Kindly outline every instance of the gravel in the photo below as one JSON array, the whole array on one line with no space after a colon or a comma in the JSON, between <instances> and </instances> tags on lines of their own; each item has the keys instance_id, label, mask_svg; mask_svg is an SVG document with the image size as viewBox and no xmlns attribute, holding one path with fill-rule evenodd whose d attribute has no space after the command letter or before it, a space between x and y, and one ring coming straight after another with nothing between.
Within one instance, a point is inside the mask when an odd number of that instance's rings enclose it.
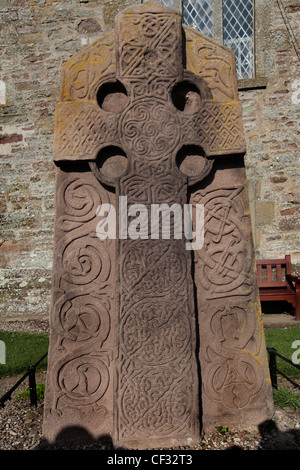
<instances>
[{"instance_id":1,"label":"gravel","mask_svg":"<svg viewBox=\"0 0 300 470\"><path fill-rule=\"evenodd\" d=\"M246 430L241 432L233 432L229 430L223 434L217 431L212 434L206 435L193 447L183 447L173 448L173 450L271 450L300 450L300 410L294 411L288 408L275 408L275 414L272 420L262 428L258 429L256 433L251 433ZM39 402L37 407L31 407L28 399L15 399L16 394L28 386L26 379L13 395L13 399L7 402L4 408L0 408L0 450L36 450L47 448L42 439L43 401ZM23 331L33 333L49 333L49 322L7 322L0 328L10 331ZM78 450L113 450L112 444L103 442L71 448ZM22 375L18 376L0 379L0 397L12 387ZM36 383L45 382L46 372L42 371L36 374ZM278 376L278 385L283 385L288 388L293 388L290 383ZM277 323L265 325L269 327L278 327L278 314ZM299 394L299 389L294 389ZM60 448L54 446L54 450ZM291 326L290 322L287 326Z\"/></svg>"},{"instance_id":2,"label":"gravel","mask_svg":"<svg viewBox=\"0 0 300 470\"><path fill-rule=\"evenodd\" d=\"M229 430L223 434L216 430L214 434L205 435L197 445L173 448L172 450L292 450L300 450L300 409L296 412L288 408L276 408L273 420L253 433L245 431L239 432L233 432ZM16 399L16 393L28 386L26 381L14 394L11 401L6 402L5 408L0 408L0 450L36 450L48 448L43 442L42 437L43 403L42 399L36 407L31 407L28 399ZM98 442L93 444L71 447L76 450L108 450L113 449L112 445ZM11 377L0 380L0 397L17 381L18 377ZM45 381L45 372L39 372L36 377L37 383ZM54 451L62 448L53 447Z\"/></svg>"}]
</instances>

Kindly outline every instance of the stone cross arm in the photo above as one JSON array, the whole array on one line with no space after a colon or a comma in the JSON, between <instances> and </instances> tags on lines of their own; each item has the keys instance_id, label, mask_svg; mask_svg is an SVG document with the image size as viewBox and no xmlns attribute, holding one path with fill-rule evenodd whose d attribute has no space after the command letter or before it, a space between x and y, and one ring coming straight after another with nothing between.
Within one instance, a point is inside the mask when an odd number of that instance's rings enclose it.
<instances>
[{"instance_id":1,"label":"stone cross arm","mask_svg":"<svg viewBox=\"0 0 300 470\"><path fill-rule=\"evenodd\" d=\"M163 119L169 119L168 134L171 150L176 154L182 146L191 144L199 146L207 157L222 155L245 153L245 143L243 134L241 105L237 98L237 93L230 84L236 82L235 77L233 53L228 49L218 45L199 33L185 28L185 41L182 37L181 15L154 1L150 1L140 7L140 12L132 12L128 9L117 16L114 40L105 36L87 49L77 60L66 64L64 73L66 77L62 92L62 101L57 105L55 117L54 161L67 161L82 160L95 161L102 148L112 144L120 146L129 159L132 151L128 145L128 135L133 133L143 135L147 139L154 138L149 130L149 134L135 122L128 123L135 112L137 103L144 104L151 111L154 107L153 102L165 109ZM193 64L196 55L201 67L193 71ZM161 118L152 115L151 119L158 125ZM184 68L184 55L190 70ZM73 94L66 93L64 89L73 90ZM83 66L83 57L88 58ZM217 61L218 71L214 68ZM114 49L110 42L115 44Z\"/></svg>"},{"instance_id":2,"label":"stone cross arm","mask_svg":"<svg viewBox=\"0 0 300 470\"><path fill-rule=\"evenodd\" d=\"M85 102L66 102L57 104L55 119L54 161L96 160L98 153L105 146L118 144L122 147L122 133L119 133L119 127L122 120L122 112L113 114L102 111L96 100ZM178 139L185 145L199 145L203 150L206 156L212 156L234 154L241 154L245 152L245 145L242 130L241 104L236 101L220 102L212 100L204 100L196 111L190 114L185 114L170 105L170 112L173 120L178 122L178 127L183 135L183 139Z\"/></svg>"}]
</instances>

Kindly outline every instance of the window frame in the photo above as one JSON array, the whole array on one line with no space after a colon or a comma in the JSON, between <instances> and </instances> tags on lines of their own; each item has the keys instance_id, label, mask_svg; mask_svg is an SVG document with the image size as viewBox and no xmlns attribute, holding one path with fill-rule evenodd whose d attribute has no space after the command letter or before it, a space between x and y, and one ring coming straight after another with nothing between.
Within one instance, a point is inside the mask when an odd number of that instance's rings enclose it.
<instances>
[{"instance_id":1,"label":"window frame","mask_svg":"<svg viewBox=\"0 0 300 470\"><path fill-rule=\"evenodd\" d=\"M269 40L268 29L270 22L270 13L272 0L253 0L254 32L254 78L238 79L238 89L241 90L256 88L266 88L268 75L267 70L270 70L270 60L268 54L270 47L268 47L270 39ZM213 40L223 45L223 0L212 0L213 4ZM173 0L173 8L181 13L182 13L182 0Z\"/></svg>"}]
</instances>

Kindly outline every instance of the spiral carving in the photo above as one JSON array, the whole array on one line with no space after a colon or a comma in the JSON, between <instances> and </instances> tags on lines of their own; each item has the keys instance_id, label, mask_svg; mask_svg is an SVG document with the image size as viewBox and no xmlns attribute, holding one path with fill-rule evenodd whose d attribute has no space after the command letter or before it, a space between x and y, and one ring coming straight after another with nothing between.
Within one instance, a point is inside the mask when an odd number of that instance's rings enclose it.
<instances>
[{"instance_id":1,"label":"spiral carving","mask_svg":"<svg viewBox=\"0 0 300 470\"><path fill-rule=\"evenodd\" d=\"M120 134L126 147L133 151L137 157L143 157L147 156L148 159L159 159L163 153L169 154L176 146L180 139L180 124L178 118L173 111L167 107L165 102L161 101L156 98L135 101L131 104L120 120Z\"/></svg>"},{"instance_id":2,"label":"spiral carving","mask_svg":"<svg viewBox=\"0 0 300 470\"><path fill-rule=\"evenodd\" d=\"M110 316L108 310L98 297L90 293L78 296L75 292L73 295L67 295L58 303L62 305L58 308L61 327L64 333L61 342L83 342L93 340L97 340L99 348L101 347L105 340L106 340L110 330Z\"/></svg>"},{"instance_id":3,"label":"spiral carving","mask_svg":"<svg viewBox=\"0 0 300 470\"><path fill-rule=\"evenodd\" d=\"M100 204L110 202L110 195L99 186L91 172L69 172L58 169L57 199L60 216L57 221L58 228L56 246L55 271L53 283L54 288L53 321L55 332L53 341L56 361L53 365L52 382L55 390L50 411L67 416L71 406L81 407L90 406L92 410L107 409L99 403L110 383L109 358L103 353L103 346L108 340L112 326L110 311L112 305L110 277L113 269L110 244L99 240L96 234L97 218L97 209Z\"/></svg>"},{"instance_id":4,"label":"spiral carving","mask_svg":"<svg viewBox=\"0 0 300 470\"><path fill-rule=\"evenodd\" d=\"M97 208L102 202L101 196L98 190L91 184L83 184L82 179L73 177L71 178L67 178L59 188L58 197L64 208L64 215L58 219L58 226L62 231L67 232L79 227L84 223L89 221L95 218Z\"/></svg>"},{"instance_id":5,"label":"spiral carving","mask_svg":"<svg viewBox=\"0 0 300 470\"><path fill-rule=\"evenodd\" d=\"M99 241L95 236L95 238L88 236L71 241L67 246L63 254L63 261L64 273L62 277L63 279L72 284L79 285L86 285L91 283L98 278L102 281L106 281L110 272L110 258L106 250L99 253Z\"/></svg>"},{"instance_id":6,"label":"spiral carving","mask_svg":"<svg viewBox=\"0 0 300 470\"><path fill-rule=\"evenodd\" d=\"M101 399L106 392L109 382L109 372L107 367L102 358L88 354L73 357L63 364L59 370L57 376L57 384L60 391L60 398L63 398L64 402L72 404L76 401L77 405L84 406L95 403Z\"/></svg>"}]
</instances>

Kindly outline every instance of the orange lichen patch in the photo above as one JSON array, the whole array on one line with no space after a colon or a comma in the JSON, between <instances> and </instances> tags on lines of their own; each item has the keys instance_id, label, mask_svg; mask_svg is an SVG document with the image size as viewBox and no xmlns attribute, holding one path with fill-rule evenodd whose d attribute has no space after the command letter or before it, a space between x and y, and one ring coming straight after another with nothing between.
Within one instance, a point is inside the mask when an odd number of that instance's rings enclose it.
<instances>
[{"instance_id":1,"label":"orange lichen patch","mask_svg":"<svg viewBox=\"0 0 300 470\"><path fill-rule=\"evenodd\" d=\"M64 64L62 72L61 97L61 101L84 101L96 99L96 95L104 75L115 74L115 68L114 30L103 36L92 44L86 47L80 52L76 54Z\"/></svg>"},{"instance_id":2,"label":"orange lichen patch","mask_svg":"<svg viewBox=\"0 0 300 470\"><path fill-rule=\"evenodd\" d=\"M186 41L186 68L204 79L207 84L212 91L214 99L223 101L232 100L236 100L238 96L235 63L235 57L233 51L228 48L217 43L213 40L208 38L199 32L187 26L184 26Z\"/></svg>"}]
</instances>

